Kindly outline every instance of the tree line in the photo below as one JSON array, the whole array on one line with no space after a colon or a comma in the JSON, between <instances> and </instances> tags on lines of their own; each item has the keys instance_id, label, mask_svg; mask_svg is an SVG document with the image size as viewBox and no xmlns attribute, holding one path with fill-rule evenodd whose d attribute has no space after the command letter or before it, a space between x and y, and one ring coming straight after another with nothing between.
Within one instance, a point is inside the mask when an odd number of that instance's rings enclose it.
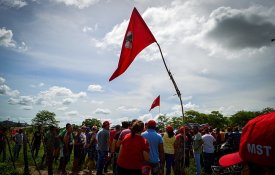
<instances>
[{"instance_id":1,"label":"tree line","mask_svg":"<svg viewBox=\"0 0 275 175\"><path fill-rule=\"evenodd\" d=\"M169 117L165 115L160 115L157 119L159 129L164 129L166 125L170 125L174 128L178 128L184 124L189 123L204 124L208 124L214 128L218 128L235 127L237 126L241 128L250 120L257 116L270 112L275 111L272 107L268 107L258 111L244 111L246 110L239 111L234 114L230 116L226 116L218 111L212 111L211 113L207 114L192 110L185 111L185 116L184 121L181 116L177 117ZM56 114L47 110L43 110L38 112L32 120L32 126L47 126L51 125L58 126L59 121L56 120ZM94 126L101 127L102 125L101 121L96 118L85 119L82 123L82 125L90 126ZM78 126L72 123L73 127L78 127Z\"/></svg>"}]
</instances>

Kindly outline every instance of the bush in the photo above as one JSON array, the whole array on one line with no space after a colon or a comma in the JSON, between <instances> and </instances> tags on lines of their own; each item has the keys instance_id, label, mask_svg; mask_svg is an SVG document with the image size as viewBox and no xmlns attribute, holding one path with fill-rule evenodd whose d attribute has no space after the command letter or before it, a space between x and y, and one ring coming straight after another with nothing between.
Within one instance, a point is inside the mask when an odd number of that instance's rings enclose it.
<instances>
[{"instance_id":1,"label":"bush","mask_svg":"<svg viewBox=\"0 0 275 175\"><path fill-rule=\"evenodd\" d=\"M13 166L10 165L6 163L0 163L0 168L1 172L0 170L0 175L20 175L20 173L18 171L14 170Z\"/></svg>"}]
</instances>

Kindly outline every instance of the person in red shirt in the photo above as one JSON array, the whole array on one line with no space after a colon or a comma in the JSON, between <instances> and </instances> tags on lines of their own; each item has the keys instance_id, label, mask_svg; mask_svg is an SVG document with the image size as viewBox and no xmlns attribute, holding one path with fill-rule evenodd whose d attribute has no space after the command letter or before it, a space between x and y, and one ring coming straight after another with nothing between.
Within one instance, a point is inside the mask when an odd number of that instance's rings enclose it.
<instances>
[{"instance_id":1,"label":"person in red shirt","mask_svg":"<svg viewBox=\"0 0 275 175\"><path fill-rule=\"evenodd\" d=\"M141 136L141 132L142 132L144 128L144 124L143 122L138 120L139 121L134 122L131 129L131 133L127 134L123 140L122 139L120 151L117 162L117 174L120 175L142 175L142 167L144 162L149 160L149 145L146 139Z\"/></svg>"}]
</instances>

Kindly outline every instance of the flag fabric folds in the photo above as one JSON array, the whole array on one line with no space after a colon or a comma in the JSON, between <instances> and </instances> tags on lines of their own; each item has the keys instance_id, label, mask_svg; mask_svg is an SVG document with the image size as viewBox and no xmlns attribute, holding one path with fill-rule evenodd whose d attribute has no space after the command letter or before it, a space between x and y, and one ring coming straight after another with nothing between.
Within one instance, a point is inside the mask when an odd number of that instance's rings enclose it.
<instances>
[{"instance_id":1,"label":"flag fabric folds","mask_svg":"<svg viewBox=\"0 0 275 175\"><path fill-rule=\"evenodd\" d=\"M160 106L160 94L153 102L149 111L150 111L157 106Z\"/></svg>"},{"instance_id":2,"label":"flag fabric folds","mask_svg":"<svg viewBox=\"0 0 275 175\"><path fill-rule=\"evenodd\" d=\"M123 42L119 61L117 69L115 71L110 78L109 81L111 81L119 76L124 73L133 61L138 54L145 48L151 44L156 41L153 35L143 19L139 13L136 8L134 8L131 15L127 30L126 31Z\"/></svg>"}]
</instances>

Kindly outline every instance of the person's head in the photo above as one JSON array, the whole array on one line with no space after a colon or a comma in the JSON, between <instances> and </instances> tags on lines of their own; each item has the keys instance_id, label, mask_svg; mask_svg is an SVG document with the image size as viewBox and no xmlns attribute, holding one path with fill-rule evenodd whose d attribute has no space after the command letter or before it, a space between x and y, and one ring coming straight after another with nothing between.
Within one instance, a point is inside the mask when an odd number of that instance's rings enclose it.
<instances>
[{"instance_id":1,"label":"person's head","mask_svg":"<svg viewBox=\"0 0 275 175\"><path fill-rule=\"evenodd\" d=\"M133 119L130 123L130 126L128 127L132 127L133 124L137 121L139 121L137 119Z\"/></svg>"},{"instance_id":2,"label":"person's head","mask_svg":"<svg viewBox=\"0 0 275 175\"><path fill-rule=\"evenodd\" d=\"M184 134L185 132L185 126L181 126L178 130L178 134Z\"/></svg>"},{"instance_id":3,"label":"person's head","mask_svg":"<svg viewBox=\"0 0 275 175\"><path fill-rule=\"evenodd\" d=\"M228 133L232 132L233 129L230 127L228 127L227 130Z\"/></svg>"},{"instance_id":4,"label":"person's head","mask_svg":"<svg viewBox=\"0 0 275 175\"><path fill-rule=\"evenodd\" d=\"M21 127L18 132L19 134L23 133L23 129Z\"/></svg>"},{"instance_id":5,"label":"person's head","mask_svg":"<svg viewBox=\"0 0 275 175\"><path fill-rule=\"evenodd\" d=\"M117 131L121 130L121 126L120 125L116 125L115 128L116 132Z\"/></svg>"},{"instance_id":6,"label":"person's head","mask_svg":"<svg viewBox=\"0 0 275 175\"><path fill-rule=\"evenodd\" d=\"M144 129L144 123L142 121L138 120L137 121L133 123L131 130L131 136L134 137L136 133L137 134L140 134Z\"/></svg>"},{"instance_id":7,"label":"person's head","mask_svg":"<svg viewBox=\"0 0 275 175\"><path fill-rule=\"evenodd\" d=\"M128 121L123 121L122 124L122 129L126 129L129 128L130 124L130 122Z\"/></svg>"},{"instance_id":8,"label":"person's head","mask_svg":"<svg viewBox=\"0 0 275 175\"><path fill-rule=\"evenodd\" d=\"M173 137L174 135L174 130L172 126L171 125L167 125L165 129L167 133L169 138Z\"/></svg>"},{"instance_id":9,"label":"person's head","mask_svg":"<svg viewBox=\"0 0 275 175\"><path fill-rule=\"evenodd\" d=\"M199 130L198 126L194 126L193 129L193 133L196 134L200 131Z\"/></svg>"},{"instance_id":10,"label":"person's head","mask_svg":"<svg viewBox=\"0 0 275 175\"><path fill-rule=\"evenodd\" d=\"M153 120L149 120L147 123L147 128L150 129L156 129L156 127L157 123Z\"/></svg>"},{"instance_id":11,"label":"person's head","mask_svg":"<svg viewBox=\"0 0 275 175\"><path fill-rule=\"evenodd\" d=\"M73 130L71 124L69 123L66 124L66 129L68 133L72 133Z\"/></svg>"},{"instance_id":12,"label":"person's head","mask_svg":"<svg viewBox=\"0 0 275 175\"><path fill-rule=\"evenodd\" d=\"M245 172L249 175L254 175L256 171L255 168L262 172L259 174L265 174L268 172L274 172L275 166L275 140L274 142L275 134L275 112L270 113L261 115L249 121L244 127L242 131L240 142L240 147L239 152L229 154L224 156L220 158L219 163L223 167L230 166L241 163L247 165L245 166L248 170Z\"/></svg>"},{"instance_id":13,"label":"person's head","mask_svg":"<svg viewBox=\"0 0 275 175\"><path fill-rule=\"evenodd\" d=\"M50 125L49 128L50 133L55 134L56 134L56 127L52 125Z\"/></svg>"},{"instance_id":14,"label":"person's head","mask_svg":"<svg viewBox=\"0 0 275 175\"><path fill-rule=\"evenodd\" d=\"M89 133L91 131L90 127L86 127L85 132L85 133Z\"/></svg>"},{"instance_id":15,"label":"person's head","mask_svg":"<svg viewBox=\"0 0 275 175\"><path fill-rule=\"evenodd\" d=\"M102 125L102 128L109 130L110 126L110 122L108 121L104 121Z\"/></svg>"},{"instance_id":16,"label":"person's head","mask_svg":"<svg viewBox=\"0 0 275 175\"><path fill-rule=\"evenodd\" d=\"M95 124L92 128L92 132L97 132L98 129L96 125Z\"/></svg>"}]
</instances>

